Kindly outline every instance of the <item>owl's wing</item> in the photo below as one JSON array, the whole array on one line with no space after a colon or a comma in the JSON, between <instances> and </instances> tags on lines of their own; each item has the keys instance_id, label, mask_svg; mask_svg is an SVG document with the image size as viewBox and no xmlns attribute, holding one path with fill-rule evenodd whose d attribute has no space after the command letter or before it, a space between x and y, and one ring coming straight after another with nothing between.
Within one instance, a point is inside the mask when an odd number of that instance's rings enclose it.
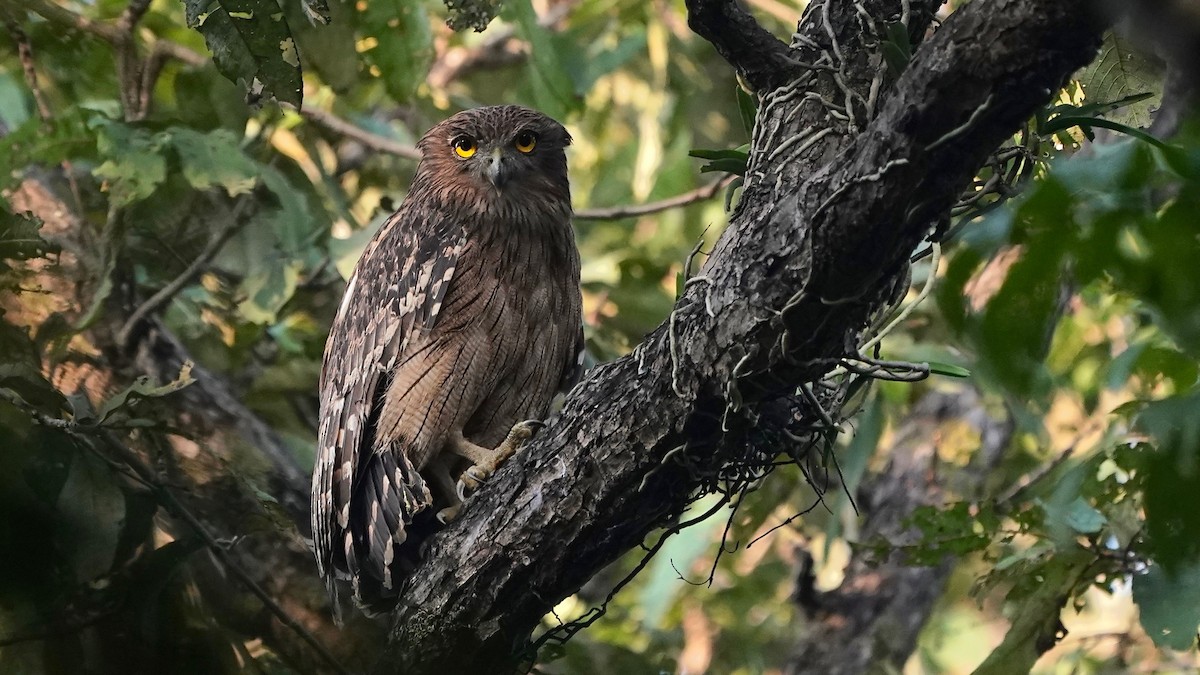
<instances>
[{"instance_id":1,"label":"owl's wing","mask_svg":"<svg viewBox=\"0 0 1200 675\"><path fill-rule=\"evenodd\" d=\"M391 597L397 590L391 567L396 548L405 541L405 523L433 501L427 486L405 453L377 446L374 426L391 373L415 335L434 326L467 237L462 226L405 203L384 225L365 251L350 280L326 345L320 387L320 425L313 478L311 515L314 547L321 576L325 577L336 603L335 579L350 579L357 602L378 592ZM377 588L359 588L364 581Z\"/></svg>"}]
</instances>

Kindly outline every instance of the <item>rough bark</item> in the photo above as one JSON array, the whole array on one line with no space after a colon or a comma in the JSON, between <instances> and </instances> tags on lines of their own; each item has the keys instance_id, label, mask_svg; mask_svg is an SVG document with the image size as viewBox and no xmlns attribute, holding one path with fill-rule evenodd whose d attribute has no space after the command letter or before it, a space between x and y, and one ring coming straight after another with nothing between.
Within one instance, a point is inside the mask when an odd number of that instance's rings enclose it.
<instances>
[{"instance_id":1,"label":"rough bark","mask_svg":"<svg viewBox=\"0 0 1200 675\"><path fill-rule=\"evenodd\" d=\"M912 250L955 200L985 157L1095 53L1102 24L1085 0L999 0L964 6L922 46L894 86L889 85L853 5L862 5L877 24L900 18L900 2L811 3L790 50L797 60L817 67L780 86L758 91L761 101L747 182L739 207L698 278L689 283L670 318L628 357L600 366L570 394L561 415L477 494L457 522L436 538L393 617L392 642L379 670L398 672L497 672L514 666L513 656L546 612L601 568L678 515L702 480L754 442L752 431L801 384L819 377L853 350L870 316L888 300ZM694 25L730 59L744 59L758 32L695 21ZM919 36L937 3L911 2L910 35ZM733 63L746 78L760 67L750 58ZM693 1L688 7L703 14L711 4Z\"/></svg>"}]
</instances>

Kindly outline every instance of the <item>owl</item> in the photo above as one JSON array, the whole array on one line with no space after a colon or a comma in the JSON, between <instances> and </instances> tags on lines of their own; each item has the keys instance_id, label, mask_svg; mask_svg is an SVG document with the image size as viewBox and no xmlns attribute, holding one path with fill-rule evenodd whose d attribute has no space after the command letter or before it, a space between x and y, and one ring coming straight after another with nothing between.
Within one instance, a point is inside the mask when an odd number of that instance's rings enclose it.
<instances>
[{"instance_id":1,"label":"owl","mask_svg":"<svg viewBox=\"0 0 1200 675\"><path fill-rule=\"evenodd\" d=\"M369 243L349 280L326 343L319 388L320 420L312 489L311 524L318 571L325 578L336 608L339 589L348 583L356 603L370 614L392 608L414 561L414 533L427 534L435 513L443 521L454 517L462 503L541 423L555 394L573 384L581 370L583 351L579 255L574 241L565 149L572 140L563 125L540 113L517 105L472 109L453 115L430 130L418 144L422 156L406 198Z\"/></svg>"}]
</instances>

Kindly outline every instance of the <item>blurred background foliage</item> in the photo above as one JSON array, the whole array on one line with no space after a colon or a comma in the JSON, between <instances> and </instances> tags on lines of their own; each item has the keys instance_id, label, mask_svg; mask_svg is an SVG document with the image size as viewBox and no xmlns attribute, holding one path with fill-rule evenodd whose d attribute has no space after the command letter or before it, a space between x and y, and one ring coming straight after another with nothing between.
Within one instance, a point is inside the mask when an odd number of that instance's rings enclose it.
<instances>
[{"instance_id":1,"label":"blurred background foliage","mask_svg":"<svg viewBox=\"0 0 1200 675\"><path fill-rule=\"evenodd\" d=\"M484 32L450 30L445 21L475 24L474 4L418 0L284 1L271 13L253 0L13 0L0 9L0 197L0 670L7 672L133 672L168 661L176 672L304 672L321 668L248 633L203 583L196 559L269 528L299 537L253 454L196 442L178 391L192 381L186 367L173 384L137 380L130 369L107 370L146 298L200 366L227 379L238 398L282 437L300 465L311 466L321 350L338 299L359 252L404 193L414 168L412 144L425 129L462 107L513 102L534 106L566 123L575 140L569 155L580 245L589 351L600 362L627 353L669 313L688 253L715 241L726 221L725 192L689 151L726 151L746 144L753 105L711 47L688 30L682 0L508 0ZM1200 266L1195 214L1200 213L1200 131L1187 126L1169 145L1111 135L1092 143L1097 127L1146 127L1161 93L1162 67L1111 35L1096 62L996 155L950 220L940 255L916 251L906 308L922 299L881 343L883 358L936 364L970 378L882 384L864 392L834 451L845 485L829 489L820 504L795 467L783 467L741 503L673 536L589 630L539 655L545 672L778 672L808 630L814 598L838 587L849 557L903 553L915 564L952 564L953 572L903 672L957 673L992 664L1033 635L1003 637L1019 617L1057 612L1059 592L1072 598L1061 619L1069 635L1034 668L1039 673L1195 672L1200 600L1200 400L1196 354L1200 341ZM885 466L915 403L933 393L957 395L977 388L987 414L1013 424L1005 452L978 490L945 487L942 501L917 510L907 522L920 536L903 542L861 537L853 495ZM230 474L258 506L215 543L166 524L182 514L155 474L174 452L213 457L207 471ZM983 440L967 425L949 419L929 438L934 470L949 476L970 464ZM583 615L643 559L637 549L560 604L545 626ZM71 212L70 230L27 214L29 181L47 186ZM749 0L761 23L786 40L805 3ZM680 196L685 205L629 218L612 211ZM133 446L145 461L123 463L111 454Z\"/></svg>"}]
</instances>

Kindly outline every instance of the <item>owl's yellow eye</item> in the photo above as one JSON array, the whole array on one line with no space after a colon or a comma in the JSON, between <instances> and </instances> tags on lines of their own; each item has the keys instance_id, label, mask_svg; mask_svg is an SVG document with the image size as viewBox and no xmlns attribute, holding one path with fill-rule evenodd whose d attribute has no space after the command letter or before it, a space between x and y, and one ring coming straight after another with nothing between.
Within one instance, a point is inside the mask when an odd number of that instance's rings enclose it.
<instances>
[{"instance_id":1,"label":"owl's yellow eye","mask_svg":"<svg viewBox=\"0 0 1200 675\"><path fill-rule=\"evenodd\" d=\"M537 135L530 131L522 131L517 136L514 144L517 150L525 154L532 152L536 145L537 141Z\"/></svg>"},{"instance_id":2,"label":"owl's yellow eye","mask_svg":"<svg viewBox=\"0 0 1200 675\"><path fill-rule=\"evenodd\" d=\"M452 145L456 154L460 157L466 159L474 155L477 149L477 145L475 140L468 136L459 136L453 140Z\"/></svg>"}]
</instances>

